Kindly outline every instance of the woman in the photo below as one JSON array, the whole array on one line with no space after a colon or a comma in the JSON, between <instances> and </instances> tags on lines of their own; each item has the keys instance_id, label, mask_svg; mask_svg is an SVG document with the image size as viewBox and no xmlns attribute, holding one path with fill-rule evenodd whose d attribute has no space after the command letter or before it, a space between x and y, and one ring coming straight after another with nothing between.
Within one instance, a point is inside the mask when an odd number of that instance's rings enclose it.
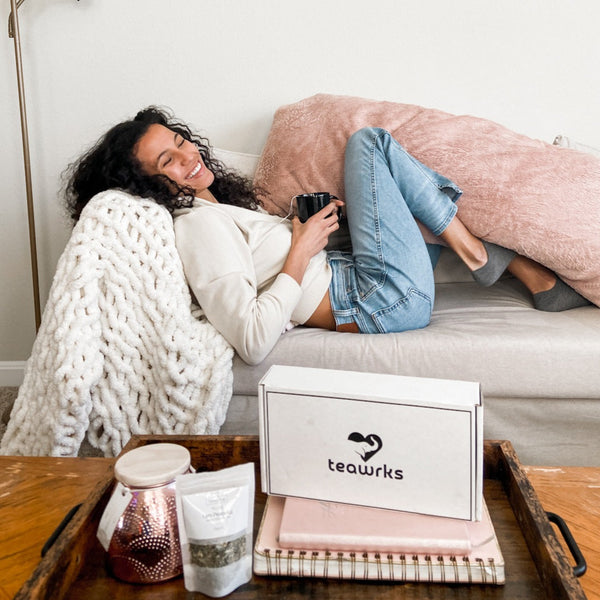
<instances>
[{"instance_id":1,"label":"woman","mask_svg":"<svg viewBox=\"0 0 600 600\"><path fill-rule=\"evenodd\" d=\"M209 320L248 363L257 364L269 353L284 329L297 324L341 331L372 333L396 332L425 327L429 322L434 300L433 268L441 247L425 244L415 217L456 252L482 286L493 285L507 268L532 292L534 304L539 310L560 311L589 303L548 269L507 249L478 239L459 220L455 203L462 193L452 182L415 160L384 130L370 127L356 132L347 143L345 162L345 202L335 200L304 223L266 214L249 181L229 171L212 156L208 142L161 110L151 107L113 128L71 168L66 197L72 216L76 221L85 205L96 193L115 187L162 203L173 213L176 241L190 287ZM329 236L339 228L337 212L345 205L353 253L325 251Z\"/></svg>"}]
</instances>

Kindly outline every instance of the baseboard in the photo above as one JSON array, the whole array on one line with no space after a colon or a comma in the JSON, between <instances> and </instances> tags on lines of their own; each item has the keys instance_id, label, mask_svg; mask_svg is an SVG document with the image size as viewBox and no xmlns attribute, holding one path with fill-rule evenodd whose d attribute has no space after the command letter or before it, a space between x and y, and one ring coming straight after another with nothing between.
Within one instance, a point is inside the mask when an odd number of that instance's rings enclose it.
<instances>
[{"instance_id":1,"label":"baseboard","mask_svg":"<svg viewBox=\"0 0 600 600\"><path fill-rule=\"evenodd\" d=\"M23 381L24 375L25 361L0 361L0 387L19 387Z\"/></svg>"}]
</instances>

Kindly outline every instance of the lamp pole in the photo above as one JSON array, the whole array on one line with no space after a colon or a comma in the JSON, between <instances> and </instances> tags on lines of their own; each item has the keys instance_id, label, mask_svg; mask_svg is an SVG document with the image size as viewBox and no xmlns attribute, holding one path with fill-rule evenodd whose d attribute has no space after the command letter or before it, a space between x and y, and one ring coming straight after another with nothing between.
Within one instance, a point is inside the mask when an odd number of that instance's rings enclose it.
<instances>
[{"instance_id":1,"label":"lamp pole","mask_svg":"<svg viewBox=\"0 0 600 600\"><path fill-rule=\"evenodd\" d=\"M29 234L32 278L33 282L34 302L36 333L39 329L41 317L37 252L33 198L31 178L31 170L29 144L22 63L18 15L18 9L25 0L11 0L11 9L8 26L9 37L13 38L14 43L21 125L26 190Z\"/></svg>"}]
</instances>

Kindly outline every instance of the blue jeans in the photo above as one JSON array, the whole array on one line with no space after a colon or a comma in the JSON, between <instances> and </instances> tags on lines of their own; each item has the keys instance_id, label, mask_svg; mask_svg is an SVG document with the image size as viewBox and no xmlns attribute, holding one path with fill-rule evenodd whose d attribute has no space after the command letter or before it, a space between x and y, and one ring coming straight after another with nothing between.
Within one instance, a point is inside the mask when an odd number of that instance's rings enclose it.
<instances>
[{"instance_id":1,"label":"blue jeans","mask_svg":"<svg viewBox=\"0 0 600 600\"><path fill-rule=\"evenodd\" d=\"M427 246L415 220L416 218L436 235L442 233L458 211L455 202L463 193L454 183L425 166L410 155L382 128L365 128L354 133L347 142L345 158L345 191L346 213L353 252L330 251L327 256L333 274L329 292L336 325L355 322L362 333L387 333L423 328L429 323L434 301L434 286L433 269L441 247Z\"/></svg>"}]
</instances>

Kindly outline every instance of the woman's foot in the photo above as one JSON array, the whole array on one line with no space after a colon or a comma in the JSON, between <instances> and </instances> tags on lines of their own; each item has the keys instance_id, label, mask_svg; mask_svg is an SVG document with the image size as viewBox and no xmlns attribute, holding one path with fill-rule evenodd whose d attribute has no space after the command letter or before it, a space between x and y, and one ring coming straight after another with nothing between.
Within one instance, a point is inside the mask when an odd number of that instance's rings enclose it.
<instances>
[{"instance_id":1,"label":"woman's foot","mask_svg":"<svg viewBox=\"0 0 600 600\"><path fill-rule=\"evenodd\" d=\"M579 294L572 288L563 282L560 278L556 277L556 281L553 287L548 290L539 292L533 294L534 307L538 310L552 312L559 312L592 304L592 303Z\"/></svg>"},{"instance_id":2,"label":"woman's foot","mask_svg":"<svg viewBox=\"0 0 600 600\"><path fill-rule=\"evenodd\" d=\"M483 240L481 240L487 254L487 262L479 268L471 271L473 278L481 285L485 287L491 286L500 278L516 255L514 251Z\"/></svg>"}]
</instances>

